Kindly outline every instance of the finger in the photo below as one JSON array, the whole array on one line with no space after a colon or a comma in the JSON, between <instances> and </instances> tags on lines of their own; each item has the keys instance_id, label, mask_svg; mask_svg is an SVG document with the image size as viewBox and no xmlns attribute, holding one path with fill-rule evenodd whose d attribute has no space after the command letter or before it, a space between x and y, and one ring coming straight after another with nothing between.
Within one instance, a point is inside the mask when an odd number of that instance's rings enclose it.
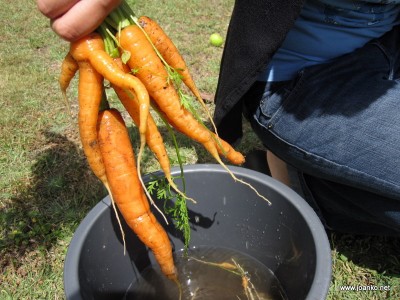
<instances>
[{"instance_id":1,"label":"finger","mask_svg":"<svg viewBox=\"0 0 400 300\"><path fill-rule=\"evenodd\" d=\"M60 16L66 12L72 7L80 0L56 0L58 1L50 0L37 0L37 6L40 12L47 17L51 19L54 19Z\"/></svg>"},{"instance_id":2,"label":"finger","mask_svg":"<svg viewBox=\"0 0 400 300\"><path fill-rule=\"evenodd\" d=\"M99 0L95 1L91 0L82 0L77 3L63 15L52 21L52 27L55 32L64 39L68 41L74 41L94 31L103 21L106 17L116 6L120 4L121 0L113 0L109 1L105 0Z\"/></svg>"}]
</instances>

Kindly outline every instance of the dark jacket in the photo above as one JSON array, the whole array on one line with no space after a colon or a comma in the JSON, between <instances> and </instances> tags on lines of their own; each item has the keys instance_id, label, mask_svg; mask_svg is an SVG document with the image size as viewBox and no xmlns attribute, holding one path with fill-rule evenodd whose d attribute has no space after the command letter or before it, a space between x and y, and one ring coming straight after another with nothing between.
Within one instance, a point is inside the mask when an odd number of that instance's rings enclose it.
<instances>
[{"instance_id":1,"label":"dark jacket","mask_svg":"<svg viewBox=\"0 0 400 300\"><path fill-rule=\"evenodd\" d=\"M229 26L223 54L215 100L216 104L214 118L219 135L228 142L233 143L242 136L242 105L240 99L257 79L258 75L269 62L272 56L279 47L298 16L305 0L236 0Z\"/></svg>"}]
</instances>

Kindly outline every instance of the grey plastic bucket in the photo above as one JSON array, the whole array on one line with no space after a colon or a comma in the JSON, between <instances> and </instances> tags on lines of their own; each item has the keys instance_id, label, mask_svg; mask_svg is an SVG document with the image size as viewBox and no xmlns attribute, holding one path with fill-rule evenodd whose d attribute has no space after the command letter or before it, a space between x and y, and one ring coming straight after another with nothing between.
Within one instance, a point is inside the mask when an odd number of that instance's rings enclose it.
<instances>
[{"instance_id":1,"label":"grey plastic bucket","mask_svg":"<svg viewBox=\"0 0 400 300\"><path fill-rule=\"evenodd\" d=\"M233 249L246 254L261 262L270 268L279 280L289 299L326 299L331 279L331 250L325 230L314 211L298 194L267 175L241 167L229 167L234 174L252 185L273 203L271 207L247 186L233 180L227 172L218 165L201 164L184 167L187 194L197 200L197 204L188 203L193 228L190 246L217 246ZM89 299L129 299L129 289L139 276L141 271L151 264L156 264L152 255L126 226L127 255L123 256L123 246L119 227L110 204L110 200L107 196L93 208L78 227L69 246L64 266L64 283L65 295L68 300ZM170 224L166 228L175 250L180 250L184 247L181 237ZM177 176L180 172L176 167L172 173ZM148 182L150 174L143 179ZM161 224L166 223L160 218Z\"/></svg>"}]
</instances>

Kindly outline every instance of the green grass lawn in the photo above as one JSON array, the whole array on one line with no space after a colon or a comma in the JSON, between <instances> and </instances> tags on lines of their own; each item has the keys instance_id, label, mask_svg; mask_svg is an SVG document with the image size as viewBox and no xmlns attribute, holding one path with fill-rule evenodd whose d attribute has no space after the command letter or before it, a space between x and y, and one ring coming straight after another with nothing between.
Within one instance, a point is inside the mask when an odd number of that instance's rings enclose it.
<instances>
[{"instance_id":1,"label":"green grass lawn","mask_svg":"<svg viewBox=\"0 0 400 300\"><path fill-rule=\"evenodd\" d=\"M71 238L76 228L87 213L107 193L88 168L78 137L76 119L76 79L72 83L68 94L73 114L72 118L67 112L57 82L61 62L68 50L68 43L61 40L50 30L48 21L36 9L34 1L25 1L23 5L18 1L0 1L2 6L0 13L0 24L3 29L0 44L0 227L0 299L63 299L63 261ZM211 47L208 43L210 33L217 32L224 36L234 0L194 1L165 1L138 1L133 7L136 13L149 15L158 21L171 36L184 56L200 89L206 98L212 99L216 86L222 48ZM330 238L332 248L333 276L328 299L400 299L400 239L332 234ZM199 147L178 135L183 151L184 164L214 162L212 158ZM239 149L244 153L261 146L248 128L245 139ZM150 153L146 151L143 164L143 174L160 169ZM381 291L339 291L344 286L360 286L389 287ZM136 130L129 124L132 135L137 135Z\"/></svg>"}]
</instances>

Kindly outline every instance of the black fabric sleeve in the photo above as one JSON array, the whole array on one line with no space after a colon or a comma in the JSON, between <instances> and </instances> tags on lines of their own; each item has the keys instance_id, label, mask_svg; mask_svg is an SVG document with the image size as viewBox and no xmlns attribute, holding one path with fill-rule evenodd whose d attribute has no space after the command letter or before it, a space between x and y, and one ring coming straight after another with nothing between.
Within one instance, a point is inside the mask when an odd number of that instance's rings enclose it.
<instances>
[{"instance_id":1,"label":"black fabric sleeve","mask_svg":"<svg viewBox=\"0 0 400 300\"><path fill-rule=\"evenodd\" d=\"M232 142L241 136L241 125L237 124L242 122L240 99L256 80L259 74L268 63L274 53L279 47L298 16L305 0L237 0L234 6L227 34L224 50L222 57L218 83L215 99L216 105L214 116L214 121L217 125L219 134L224 139L228 137Z\"/></svg>"}]
</instances>

